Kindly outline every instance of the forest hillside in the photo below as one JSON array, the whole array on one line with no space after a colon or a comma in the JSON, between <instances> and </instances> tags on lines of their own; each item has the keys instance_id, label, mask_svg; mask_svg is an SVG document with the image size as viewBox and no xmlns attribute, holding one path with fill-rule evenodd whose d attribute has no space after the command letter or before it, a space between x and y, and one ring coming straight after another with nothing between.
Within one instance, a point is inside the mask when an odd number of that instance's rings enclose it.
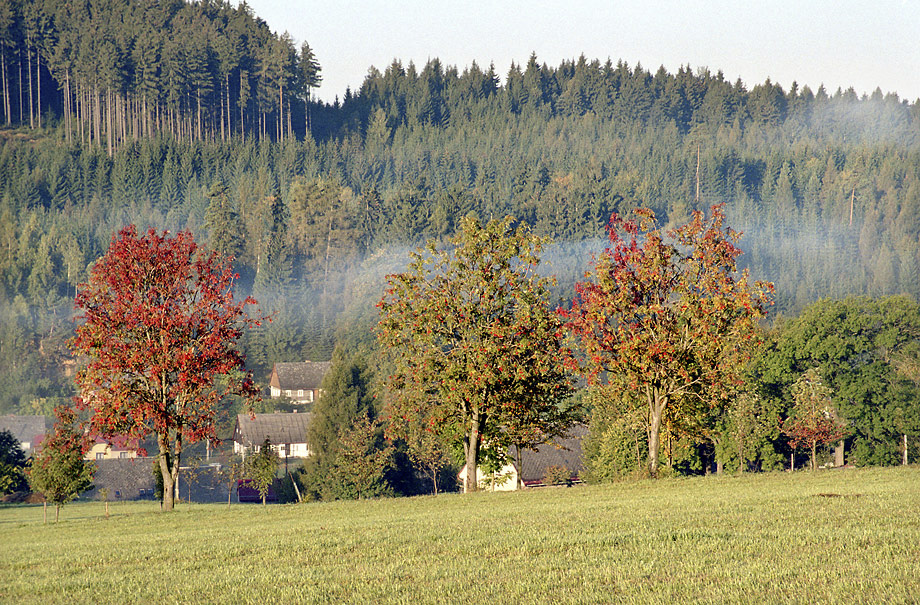
<instances>
[{"instance_id":1,"label":"forest hillside","mask_svg":"<svg viewBox=\"0 0 920 605\"><path fill-rule=\"evenodd\" d=\"M727 80L717 67L668 71L617 60L578 57L550 67L534 54L500 75L492 66L401 63L370 69L362 86L330 105L311 96L323 73L308 44L274 32L248 8L219 1L64 2L12 0L0 9L0 413L49 413L55 402L70 395L68 340L74 292L117 229L127 224L193 232L197 239L236 257L242 293L252 293L275 318L245 342L250 364L263 376L275 361L330 358L336 338L359 338L370 324L384 273L399 269L403 253L423 240L451 235L461 216L495 217L510 214L558 242L550 253L560 301L568 300L612 214L647 205L672 225L686 220L692 210L724 202L731 226L744 232L742 262L756 278L776 282L776 315L793 316L813 300L858 295L920 294L920 103L877 90L870 94ZM335 330L346 322L352 334Z\"/></svg>"}]
</instances>

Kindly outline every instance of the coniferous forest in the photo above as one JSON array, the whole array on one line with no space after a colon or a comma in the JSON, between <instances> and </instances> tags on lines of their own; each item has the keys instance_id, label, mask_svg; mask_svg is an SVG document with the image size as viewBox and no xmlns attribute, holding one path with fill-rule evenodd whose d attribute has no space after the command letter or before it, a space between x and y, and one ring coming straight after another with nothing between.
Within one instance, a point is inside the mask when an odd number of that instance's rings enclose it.
<instances>
[{"instance_id":1,"label":"coniferous forest","mask_svg":"<svg viewBox=\"0 0 920 605\"><path fill-rule=\"evenodd\" d=\"M500 74L493 66L393 63L381 70L371 67L362 85L330 105L311 96L323 73L308 43L274 33L246 6L222 1L10 0L0 7L0 413L49 413L55 403L71 395L69 339L74 291L122 225L192 231L198 240L236 257L240 292L253 294L274 320L246 338L245 349L257 376L266 375L274 361L330 359L336 342L367 343L384 274L401 268L405 251L428 239L448 238L466 214L486 219L510 214L556 242L548 255L563 302L600 245L609 215L647 205L672 226L686 221L691 211L724 202L730 225L744 233L741 262L755 278L776 282L775 315L794 317L815 300L853 295L920 297L920 103L877 90L871 93L728 80L718 69L682 67L675 73L618 60L579 57L552 67L533 55Z\"/></svg>"}]
</instances>

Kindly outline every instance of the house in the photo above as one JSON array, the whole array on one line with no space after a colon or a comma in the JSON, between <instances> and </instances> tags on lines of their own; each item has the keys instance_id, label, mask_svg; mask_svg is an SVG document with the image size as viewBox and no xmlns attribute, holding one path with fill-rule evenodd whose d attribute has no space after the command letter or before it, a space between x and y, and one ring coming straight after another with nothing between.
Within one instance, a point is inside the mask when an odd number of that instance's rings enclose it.
<instances>
[{"instance_id":1,"label":"house","mask_svg":"<svg viewBox=\"0 0 920 605\"><path fill-rule=\"evenodd\" d=\"M244 455L257 452L267 438L281 459L307 457L309 453L306 441L307 430L312 414L292 412L294 413L246 414L239 414L237 420L233 435L234 444L233 449L234 453Z\"/></svg>"},{"instance_id":2,"label":"house","mask_svg":"<svg viewBox=\"0 0 920 605\"><path fill-rule=\"evenodd\" d=\"M311 404L320 396L322 380L331 366L331 362L320 362L307 361L303 362L295 362L275 363L269 380L270 396L274 398L286 397L297 403Z\"/></svg>"},{"instance_id":3,"label":"house","mask_svg":"<svg viewBox=\"0 0 920 605\"><path fill-rule=\"evenodd\" d=\"M119 459L133 459L137 457L136 448L132 448L128 446L125 439L121 438L114 438L111 443L97 438L92 446L84 455L84 459L97 461Z\"/></svg>"},{"instance_id":4,"label":"house","mask_svg":"<svg viewBox=\"0 0 920 605\"><path fill-rule=\"evenodd\" d=\"M28 457L52 427L53 423L50 417L34 415L2 415L0 419L0 431L9 431L17 440L24 453Z\"/></svg>"},{"instance_id":5,"label":"house","mask_svg":"<svg viewBox=\"0 0 920 605\"><path fill-rule=\"evenodd\" d=\"M545 443L534 449L526 449L521 454L519 463L520 469L520 483L526 488L546 486L557 482L568 484L581 482L581 475L584 471L583 454L583 441L587 434L587 426L577 425L570 429L566 435L555 438L549 443ZM519 472L518 465L509 463L497 472L487 474L478 468L477 477L481 489L492 491L511 491L519 489ZM465 482L466 470L465 464L458 476L461 483ZM517 454L513 450L509 455ZM547 484L548 479L553 481Z\"/></svg>"}]
</instances>

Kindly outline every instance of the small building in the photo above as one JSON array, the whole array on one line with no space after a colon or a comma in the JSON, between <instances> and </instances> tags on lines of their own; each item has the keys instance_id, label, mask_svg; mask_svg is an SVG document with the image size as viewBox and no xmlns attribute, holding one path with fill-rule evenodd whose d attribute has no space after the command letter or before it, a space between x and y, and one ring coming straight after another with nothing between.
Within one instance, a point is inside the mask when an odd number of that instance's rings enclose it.
<instances>
[{"instance_id":1,"label":"small building","mask_svg":"<svg viewBox=\"0 0 920 605\"><path fill-rule=\"evenodd\" d=\"M267 438L281 459L307 457L309 453L306 440L307 430L312 414L292 412L294 413L246 414L239 413L233 435L233 454L245 455L257 452Z\"/></svg>"},{"instance_id":2,"label":"small building","mask_svg":"<svg viewBox=\"0 0 920 605\"><path fill-rule=\"evenodd\" d=\"M293 362L275 363L269 380L270 396L274 398L286 397L294 402L304 404L312 404L322 393L321 387L323 379L331 366L331 362L321 362L306 361L302 362Z\"/></svg>"},{"instance_id":3,"label":"small building","mask_svg":"<svg viewBox=\"0 0 920 605\"><path fill-rule=\"evenodd\" d=\"M51 429L53 424L52 419L46 416L34 415L1 415L0 420L0 431L9 431L17 440L24 453L28 457Z\"/></svg>"},{"instance_id":4,"label":"small building","mask_svg":"<svg viewBox=\"0 0 920 605\"><path fill-rule=\"evenodd\" d=\"M553 484L567 484L580 483L584 469L583 454L583 441L587 434L587 426L578 424L570 429L566 435L556 438L533 449L523 450L520 462L520 482L518 465L508 464L495 473L486 473L478 468L477 477L481 489L492 491L513 491L518 489L521 483L526 488L541 487ZM461 483L465 482L466 470L465 464L458 476ZM515 455L517 451L511 451L508 455Z\"/></svg>"}]
</instances>

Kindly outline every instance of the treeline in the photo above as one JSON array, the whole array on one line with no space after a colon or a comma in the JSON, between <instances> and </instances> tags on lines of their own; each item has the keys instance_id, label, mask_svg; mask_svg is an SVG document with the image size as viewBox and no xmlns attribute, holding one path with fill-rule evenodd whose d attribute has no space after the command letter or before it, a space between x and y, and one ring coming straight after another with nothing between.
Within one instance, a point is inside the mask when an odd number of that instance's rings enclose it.
<instances>
[{"instance_id":1,"label":"treeline","mask_svg":"<svg viewBox=\"0 0 920 605\"><path fill-rule=\"evenodd\" d=\"M282 140L309 132L310 91L321 82L320 67L308 42L297 48L290 35L275 35L243 2L236 8L224 0L190 3L179 0L128 2L107 1L11 0L0 5L0 117L6 125L26 125L35 129L51 122L68 142L104 147L110 155L126 143L164 133L184 140L227 140L234 136Z\"/></svg>"}]
</instances>

